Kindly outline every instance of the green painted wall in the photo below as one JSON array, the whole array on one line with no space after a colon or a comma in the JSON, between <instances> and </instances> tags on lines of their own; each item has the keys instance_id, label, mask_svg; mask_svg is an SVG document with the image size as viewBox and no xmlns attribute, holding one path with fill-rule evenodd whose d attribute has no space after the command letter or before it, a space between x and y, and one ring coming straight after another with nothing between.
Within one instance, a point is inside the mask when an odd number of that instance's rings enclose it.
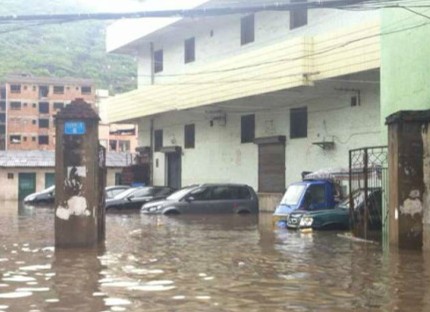
<instances>
[{"instance_id":1,"label":"green painted wall","mask_svg":"<svg viewBox=\"0 0 430 312\"><path fill-rule=\"evenodd\" d=\"M385 125L385 118L392 113L402 110L418 110L430 108L430 9L409 8L417 13L413 13L404 8L389 8L381 10L381 114L382 140L388 145L388 129ZM384 230L383 237L384 247L388 247L389 233L388 222L384 224ZM387 206L383 204L383 216L387 215Z\"/></svg>"},{"instance_id":2,"label":"green painted wall","mask_svg":"<svg viewBox=\"0 0 430 312\"><path fill-rule=\"evenodd\" d=\"M381 10L381 113L382 125L385 125L385 117L400 110L409 110L430 109L430 8L422 9L410 8L420 14L426 14L428 18L406 10L402 8L391 8ZM383 139L387 140L387 131L386 126L383 126Z\"/></svg>"}]
</instances>

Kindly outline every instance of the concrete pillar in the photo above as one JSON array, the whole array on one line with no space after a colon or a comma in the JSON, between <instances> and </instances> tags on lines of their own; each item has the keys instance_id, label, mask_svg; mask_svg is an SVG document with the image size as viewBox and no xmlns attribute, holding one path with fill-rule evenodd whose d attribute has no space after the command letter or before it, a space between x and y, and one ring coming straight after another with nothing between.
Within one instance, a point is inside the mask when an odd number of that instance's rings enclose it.
<instances>
[{"instance_id":1,"label":"concrete pillar","mask_svg":"<svg viewBox=\"0 0 430 312\"><path fill-rule=\"evenodd\" d=\"M403 111L390 115L386 120L388 127L389 171L389 238L390 244L406 249L430 249L430 213L429 194L429 149L428 128L430 121L430 110L424 111Z\"/></svg>"},{"instance_id":2,"label":"concrete pillar","mask_svg":"<svg viewBox=\"0 0 430 312\"><path fill-rule=\"evenodd\" d=\"M56 185L55 212L55 244L57 248L78 247L95 247L105 239L104 190L106 177L105 150L99 146L98 135L99 116L90 106L81 99L77 99L67 106L56 115L56 164L55 179Z\"/></svg>"}]
</instances>

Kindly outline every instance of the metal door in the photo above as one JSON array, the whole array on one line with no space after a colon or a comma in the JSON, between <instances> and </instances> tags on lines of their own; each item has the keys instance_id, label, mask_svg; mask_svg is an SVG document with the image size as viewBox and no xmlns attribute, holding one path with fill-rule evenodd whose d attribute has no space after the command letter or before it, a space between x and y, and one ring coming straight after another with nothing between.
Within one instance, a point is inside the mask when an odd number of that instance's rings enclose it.
<instances>
[{"instance_id":1,"label":"metal door","mask_svg":"<svg viewBox=\"0 0 430 312\"><path fill-rule=\"evenodd\" d=\"M285 191L285 143L274 143L272 144L259 144L258 165L259 183L258 192L271 192L276 193Z\"/></svg>"},{"instance_id":2,"label":"metal door","mask_svg":"<svg viewBox=\"0 0 430 312\"><path fill-rule=\"evenodd\" d=\"M19 188L18 192L18 196L19 200L23 199L28 195L35 192L36 188L36 174L34 173L19 173L18 178Z\"/></svg>"},{"instance_id":3,"label":"metal door","mask_svg":"<svg viewBox=\"0 0 430 312\"><path fill-rule=\"evenodd\" d=\"M176 152L174 153L166 153L167 165L167 186L171 187L175 189L180 189L181 187L181 154Z\"/></svg>"},{"instance_id":4,"label":"metal door","mask_svg":"<svg viewBox=\"0 0 430 312\"><path fill-rule=\"evenodd\" d=\"M53 173L45 173L45 188L47 188L55 184L55 174Z\"/></svg>"}]
</instances>

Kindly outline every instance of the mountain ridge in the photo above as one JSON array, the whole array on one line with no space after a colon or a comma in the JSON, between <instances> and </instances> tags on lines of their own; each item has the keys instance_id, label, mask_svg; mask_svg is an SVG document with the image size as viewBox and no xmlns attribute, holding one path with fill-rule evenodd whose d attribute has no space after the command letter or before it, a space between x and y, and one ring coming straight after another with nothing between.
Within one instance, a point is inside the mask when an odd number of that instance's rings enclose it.
<instances>
[{"instance_id":1,"label":"mountain ridge","mask_svg":"<svg viewBox=\"0 0 430 312\"><path fill-rule=\"evenodd\" d=\"M9 74L23 73L38 76L56 77L87 78L94 81L97 88L108 89L113 94L125 92L136 88L136 60L128 56L112 54L107 54L105 50L105 36L106 26L110 23L105 21L58 21L26 22L18 22L0 23L0 39L3 44L0 50L0 80ZM51 14L89 12L87 8L79 6L77 0L52 0L48 2L39 0L31 0L31 7L26 0L4 0L0 9L0 15L35 14Z\"/></svg>"}]
</instances>

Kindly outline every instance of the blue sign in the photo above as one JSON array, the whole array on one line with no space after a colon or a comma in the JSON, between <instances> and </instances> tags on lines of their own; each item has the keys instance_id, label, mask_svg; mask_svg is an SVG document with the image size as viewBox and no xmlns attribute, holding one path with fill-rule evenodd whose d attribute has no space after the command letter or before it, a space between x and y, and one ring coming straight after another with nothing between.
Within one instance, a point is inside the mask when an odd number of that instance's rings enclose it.
<instances>
[{"instance_id":1,"label":"blue sign","mask_svg":"<svg viewBox=\"0 0 430 312\"><path fill-rule=\"evenodd\" d=\"M68 121L70 122L65 122L64 127L64 134L69 135L81 135L85 134L86 130L85 123L82 121Z\"/></svg>"}]
</instances>

